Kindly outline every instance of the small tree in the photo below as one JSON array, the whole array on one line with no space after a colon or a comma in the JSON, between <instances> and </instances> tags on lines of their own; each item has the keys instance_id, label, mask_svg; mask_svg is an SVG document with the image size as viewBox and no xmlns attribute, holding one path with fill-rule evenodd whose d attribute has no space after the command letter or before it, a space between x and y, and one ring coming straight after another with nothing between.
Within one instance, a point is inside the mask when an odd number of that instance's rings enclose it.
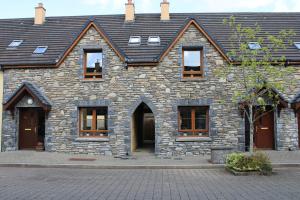
<instances>
[{"instance_id":1,"label":"small tree","mask_svg":"<svg viewBox=\"0 0 300 200\"><path fill-rule=\"evenodd\" d=\"M232 32L230 39L232 48L228 55L228 56L233 62L229 63L227 67L218 70L218 74L226 77L234 75L234 82L240 88L234 92L232 99L234 103L239 105L249 122L250 128L250 144L249 151L253 153L253 139L255 122L265 114L266 108L267 105L271 105L273 110L278 104L280 99L278 94L273 92L276 90L283 92L287 83L292 84L290 76L294 73L294 68L287 66L286 58L283 56L278 56L278 50L286 49L287 45L292 45L291 37L295 35L294 31L290 30L282 30L275 36L267 33L261 34L262 32L261 27L257 24L253 27L245 27L241 24L237 24L234 15L228 19L224 19L224 24L229 26ZM254 48L249 49L249 44L252 44ZM253 112L255 110L258 112Z\"/></svg>"}]
</instances>

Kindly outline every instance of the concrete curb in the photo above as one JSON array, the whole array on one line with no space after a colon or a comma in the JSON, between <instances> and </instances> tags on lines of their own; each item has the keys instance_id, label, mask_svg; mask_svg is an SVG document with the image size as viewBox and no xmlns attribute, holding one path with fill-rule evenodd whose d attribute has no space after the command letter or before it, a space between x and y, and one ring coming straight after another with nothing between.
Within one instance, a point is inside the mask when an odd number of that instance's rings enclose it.
<instances>
[{"instance_id":1,"label":"concrete curb","mask_svg":"<svg viewBox=\"0 0 300 200\"><path fill-rule=\"evenodd\" d=\"M0 167L7 167L28 168L60 168L81 169L219 169L224 168L223 164L214 165L210 164L194 165L95 165L75 164L41 164L21 163L2 163L1 162Z\"/></svg>"},{"instance_id":2,"label":"concrete curb","mask_svg":"<svg viewBox=\"0 0 300 200\"><path fill-rule=\"evenodd\" d=\"M5 167L26 168L63 168L68 169L66 168L73 169L221 169L225 168L225 164L211 164L189 165L101 165L79 164L44 164L24 163L0 163L0 167ZM300 163L274 163L276 164L272 164L273 168L300 168Z\"/></svg>"}]
</instances>

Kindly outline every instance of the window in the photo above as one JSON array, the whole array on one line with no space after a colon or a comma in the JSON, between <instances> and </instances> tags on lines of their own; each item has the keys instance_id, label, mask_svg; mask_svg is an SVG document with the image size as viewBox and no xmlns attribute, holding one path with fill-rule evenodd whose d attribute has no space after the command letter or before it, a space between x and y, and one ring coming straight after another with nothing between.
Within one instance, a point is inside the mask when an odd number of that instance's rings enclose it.
<instances>
[{"instance_id":1,"label":"window","mask_svg":"<svg viewBox=\"0 0 300 200\"><path fill-rule=\"evenodd\" d=\"M33 54L44 54L48 48L47 46L39 46L34 50Z\"/></svg>"},{"instance_id":2,"label":"window","mask_svg":"<svg viewBox=\"0 0 300 200\"><path fill-rule=\"evenodd\" d=\"M94 50L90 51L85 51L84 74L84 78L89 79L97 79L102 78L102 72L103 54L101 50Z\"/></svg>"},{"instance_id":3,"label":"window","mask_svg":"<svg viewBox=\"0 0 300 200\"><path fill-rule=\"evenodd\" d=\"M202 47L200 48L183 48L183 78L198 78L203 76L203 49Z\"/></svg>"},{"instance_id":4,"label":"window","mask_svg":"<svg viewBox=\"0 0 300 200\"><path fill-rule=\"evenodd\" d=\"M209 107L205 106L199 106L195 107L187 106L182 106L184 107L179 107L179 131L182 137L183 136L203 136L208 137L209 133L208 134L209 121L208 123L209 117Z\"/></svg>"},{"instance_id":5,"label":"window","mask_svg":"<svg viewBox=\"0 0 300 200\"><path fill-rule=\"evenodd\" d=\"M160 37L158 36L149 36L148 41L148 45L160 45Z\"/></svg>"},{"instance_id":6,"label":"window","mask_svg":"<svg viewBox=\"0 0 300 200\"><path fill-rule=\"evenodd\" d=\"M249 49L253 50L257 50L261 49L261 45L257 42L252 42L248 43L248 45Z\"/></svg>"},{"instance_id":7,"label":"window","mask_svg":"<svg viewBox=\"0 0 300 200\"><path fill-rule=\"evenodd\" d=\"M21 45L23 41L24 40L14 40L7 46L10 48L15 48Z\"/></svg>"},{"instance_id":8,"label":"window","mask_svg":"<svg viewBox=\"0 0 300 200\"><path fill-rule=\"evenodd\" d=\"M79 136L82 137L100 137L107 136L108 131L107 124L107 107L100 107L96 108L80 108L80 131Z\"/></svg>"},{"instance_id":9,"label":"window","mask_svg":"<svg viewBox=\"0 0 300 200\"><path fill-rule=\"evenodd\" d=\"M139 36L131 36L129 40L129 45L140 45L141 43L141 37Z\"/></svg>"},{"instance_id":10,"label":"window","mask_svg":"<svg viewBox=\"0 0 300 200\"><path fill-rule=\"evenodd\" d=\"M300 50L300 42L294 42L295 47Z\"/></svg>"}]
</instances>

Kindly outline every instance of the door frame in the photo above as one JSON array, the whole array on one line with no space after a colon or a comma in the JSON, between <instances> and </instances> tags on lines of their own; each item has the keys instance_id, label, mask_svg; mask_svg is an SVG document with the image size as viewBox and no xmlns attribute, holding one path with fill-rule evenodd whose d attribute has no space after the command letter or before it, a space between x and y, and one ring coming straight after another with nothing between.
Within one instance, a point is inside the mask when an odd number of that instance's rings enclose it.
<instances>
[{"instance_id":1,"label":"door frame","mask_svg":"<svg viewBox=\"0 0 300 200\"><path fill-rule=\"evenodd\" d=\"M277 114L277 108L273 108L275 109L272 109L272 111L267 111L271 113L272 113L273 117L272 118L272 124L270 124L270 127L273 127L273 134L272 132L273 137L272 146L274 146L270 149L268 150L276 150L277 148L277 141L276 143L277 139L276 140L277 136L277 116L276 118ZM254 137L256 133L256 125L254 125ZM269 149L267 148L259 148L255 147L258 149ZM255 140L253 142L255 145ZM262 117L264 117L263 115Z\"/></svg>"},{"instance_id":2,"label":"door frame","mask_svg":"<svg viewBox=\"0 0 300 200\"><path fill-rule=\"evenodd\" d=\"M45 115L43 120L47 120L46 119L46 114L42 108L40 107L17 107L15 116L17 116L16 119L17 128L16 126L17 133L16 142L16 149L19 150L36 150L35 148L25 149L20 148L20 128L21 124L20 119L21 112L24 110L29 109L35 110L35 113L36 111L38 116L37 125L37 126L38 131L41 125L40 116L40 114L44 114ZM39 132L37 134L37 142L39 142ZM45 149L45 134L43 140L44 145L43 145ZM45 130L45 121L44 122L44 132Z\"/></svg>"}]
</instances>

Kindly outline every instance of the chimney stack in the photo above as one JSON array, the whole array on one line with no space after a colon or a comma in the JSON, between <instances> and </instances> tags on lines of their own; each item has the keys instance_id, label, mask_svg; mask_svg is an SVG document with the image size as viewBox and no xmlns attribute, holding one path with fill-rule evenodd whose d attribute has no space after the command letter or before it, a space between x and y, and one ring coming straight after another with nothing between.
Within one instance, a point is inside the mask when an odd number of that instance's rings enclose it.
<instances>
[{"instance_id":1,"label":"chimney stack","mask_svg":"<svg viewBox=\"0 0 300 200\"><path fill-rule=\"evenodd\" d=\"M160 5L161 7L161 20L166 21L166 20L170 20L169 6L169 2L167 0L163 0L163 3L162 1Z\"/></svg>"},{"instance_id":2,"label":"chimney stack","mask_svg":"<svg viewBox=\"0 0 300 200\"><path fill-rule=\"evenodd\" d=\"M36 25L40 25L44 24L45 20L46 9L43 7L43 3L39 3L37 7L35 7L35 15L34 24Z\"/></svg>"},{"instance_id":3,"label":"chimney stack","mask_svg":"<svg viewBox=\"0 0 300 200\"><path fill-rule=\"evenodd\" d=\"M132 0L128 0L128 1L125 5L125 22L130 22L134 21L135 17L135 11L134 2L133 4Z\"/></svg>"}]
</instances>

